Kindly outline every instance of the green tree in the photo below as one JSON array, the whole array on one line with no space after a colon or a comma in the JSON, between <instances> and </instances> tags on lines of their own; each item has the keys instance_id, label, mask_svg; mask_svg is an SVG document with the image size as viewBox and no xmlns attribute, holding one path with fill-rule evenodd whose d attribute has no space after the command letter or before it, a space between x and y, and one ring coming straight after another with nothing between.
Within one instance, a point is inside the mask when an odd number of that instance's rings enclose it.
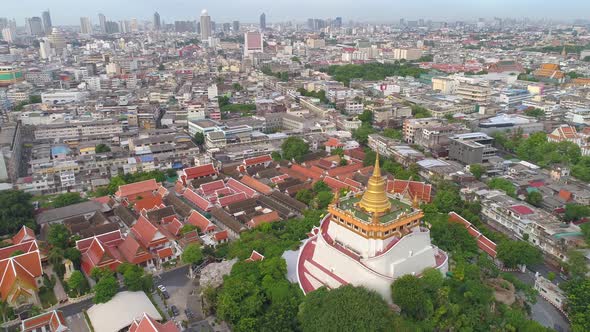
<instances>
[{"instance_id":1,"label":"green tree","mask_svg":"<svg viewBox=\"0 0 590 332\"><path fill-rule=\"evenodd\" d=\"M199 132L196 132L194 136L194 142L199 146L200 146L204 145L205 141L205 137L204 137L203 133Z\"/></svg>"},{"instance_id":2,"label":"green tree","mask_svg":"<svg viewBox=\"0 0 590 332\"><path fill-rule=\"evenodd\" d=\"M96 154L111 152L111 148L107 145L102 143L95 145L95 153L98 153Z\"/></svg>"},{"instance_id":3,"label":"green tree","mask_svg":"<svg viewBox=\"0 0 590 332\"><path fill-rule=\"evenodd\" d=\"M110 275L111 276L106 276L101 278L96 284L93 289L95 294L93 301L97 304L102 303L106 303L114 297L118 291L119 286L117 281L114 276Z\"/></svg>"},{"instance_id":4,"label":"green tree","mask_svg":"<svg viewBox=\"0 0 590 332\"><path fill-rule=\"evenodd\" d=\"M322 191L318 193L317 192L314 202L315 207L318 209L325 209L330 204L333 199L333 195L331 191Z\"/></svg>"},{"instance_id":5,"label":"green tree","mask_svg":"<svg viewBox=\"0 0 590 332\"><path fill-rule=\"evenodd\" d=\"M34 220L33 215L34 209L31 200L31 195L22 191L16 190L5 190L0 192L0 236L8 235L12 235L19 231L22 226L25 225L33 230L37 230L37 224Z\"/></svg>"},{"instance_id":6,"label":"green tree","mask_svg":"<svg viewBox=\"0 0 590 332\"><path fill-rule=\"evenodd\" d=\"M514 197L516 197L516 189L514 185L509 180L502 178L494 178L487 182L490 189L498 189L503 191L508 195Z\"/></svg>"},{"instance_id":7,"label":"green tree","mask_svg":"<svg viewBox=\"0 0 590 332\"><path fill-rule=\"evenodd\" d=\"M191 266L189 268L189 272L191 279L193 276L193 271L192 264L195 264L199 262L203 259L203 255L201 247L198 244L192 243L185 247L181 257L182 262L186 264L190 264Z\"/></svg>"},{"instance_id":8,"label":"green tree","mask_svg":"<svg viewBox=\"0 0 590 332\"><path fill-rule=\"evenodd\" d=\"M374 128L369 124L368 123L364 123L358 128L352 131L352 137L362 145L366 145L368 142L368 136L376 132Z\"/></svg>"},{"instance_id":9,"label":"green tree","mask_svg":"<svg viewBox=\"0 0 590 332\"><path fill-rule=\"evenodd\" d=\"M165 69L165 65L163 64L159 64L158 69L158 71L164 71Z\"/></svg>"},{"instance_id":10,"label":"green tree","mask_svg":"<svg viewBox=\"0 0 590 332\"><path fill-rule=\"evenodd\" d=\"M81 262L81 253L77 248L73 247L70 247L65 249L64 254L64 258L68 259L73 262L74 266L79 267Z\"/></svg>"},{"instance_id":11,"label":"green tree","mask_svg":"<svg viewBox=\"0 0 590 332\"><path fill-rule=\"evenodd\" d=\"M573 282L577 282L585 278L589 271L587 260L583 252L578 250L570 250L567 255L567 262L563 263L563 266L567 271L571 281Z\"/></svg>"},{"instance_id":12,"label":"green tree","mask_svg":"<svg viewBox=\"0 0 590 332\"><path fill-rule=\"evenodd\" d=\"M358 119L363 122L363 124L371 125L373 121L373 112L369 110L364 110L359 116L358 114Z\"/></svg>"},{"instance_id":13,"label":"green tree","mask_svg":"<svg viewBox=\"0 0 590 332\"><path fill-rule=\"evenodd\" d=\"M67 281L68 288L76 291L76 296L80 296L83 290L86 281L83 275L80 271L76 270L77 271L73 271L70 277Z\"/></svg>"},{"instance_id":14,"label":"green tree","mask_svg":"<svg viewBox=\"0 0 590 332\"><path fill-rule=\"evenodd\" d=\"M539 249L527 242L507 240L499 243L497 247L497 258L503 262L505 266L512 268L516 267L519 265L535 265L542 262L542 255Z\"/></svg>"},{"instance_id":15,"label":"green tree","mask_svg":"<svg viewBox=\"0 0 590 332\"><path fill-rule=\"evenodd\" d=\"M567 311L572 322L572 331L590 331L590 278L586 278L578 282L568 282L565 288L567 296Z\"/></svg>"},{"instance_id":16,"label":"green tree","mask_svg":"<svg viewBox=\"0 0 590 332\"><path fill-rule=\"evenodd\" d=\"M149 289L145 289L146 283L147 285L145 271L139 266L127 263L123 263L117 267L117 272L123 275L123 280L126 287L131 291L138 291L142 290L149 291Z\"/></svg>"},{"instance_id":17,"label":"green tree","mask_svg":"<svg viewBox=\"0 0 590 332\"><path fill-rule=\"evenodd\" d=\"M98 281L103 278L111 276L114 276L114 273L108 268L96 268L96 267L91 270L91 274L90 277L94 279L96 281Z\"/></svg>"},{"instance_id":18,"label":"green tree","mask_svg":"<svg viewBox=\"0 0 590 332\"><path fill-rule=\"evenodd\" d=\"M291 136L286 139L281 146L282 152L282 157L287 160L295 159L297 161L303 161L303 156L309 152L309 146L303 139L296 137Z\"/></svg>"},{"instance_id":19,"label":"green tree","mask_svg":"<svg viewBox=\"0 0 590 332\"><path fill-rule=\"evenodd\" d=\"M536 108L531 108L526 110L525 111L525 115L537 118L541 118L545 117L545 113L542 109Z\"/></svg>"},{"instance_id":20,"label":"green tree","mask_svg":"<svg viewBox=\"0 0 590 332\"><path fill-rule=\"evenodd\" d=\"M301 305L299 310L298 319L301 325L301 330L305 332L322 331L389 331L396 330L393 325L394 315L380 295L363 287L355 287L348 285L331 290L321 288L308 294Z\"/></svg>"},{"instance_id":21,"label":"green tree","mask_svg":"<svg viewBox=\"0 0 590 332\"><path fill-rule=\"evenodd\" d=\"M316 194L317 193L324 191L331 191L331 189L325 182L320 180L321 181L317 181L313 186L313 190Z\"/></svg>"},{"instance_id":22,"label":"green tree","mask_svg":"<svg viewBox=\"0 0 590 332\"><path fill-rule=\"evenodd\" d=\"M433 312L433 304L426 292L420 279L412 275L405 275L395 280L392 285L392 297L394 302L400 307L403 314L415 320L423 320L428 318Z\"/></svg>"},{"instance_id":23,"label":"green tree","mask_svg":"<svg viewBox=\"0 0 590 332\"><path fill-rule=\"evenodd\" d=\"M486 169L483 165L479 164L473 164L469 166L469 169L470 171L477 180L480 180L482 176L486 173L487 170Z\"/></svg>"},{"instance_id":24,"label":"green tree","mask_svg":"<svg viewBox=\"0 0 590 332\"><path fill-rule=\"evenodd\" d=\"M278 161L282 160L282 157L280 153L276 151L273 151L271 154L271 156L273 160L274 161Z\"/></svg>"},{"instance_id":25,"label":"green tree","mask_svg":"<svg viewBox=\"0 0 590 332\"><path fill-rule=\"evenodd\" d=\"M395 129L387 128L383 131L382 135L389 138L402 141L401 140L403 139L403 133L401 130Z\"/></svg>"},{"instance_id":26,"label":"green tree","mask_svg":"<svg viewBox=\"0 0 590 332\"><path fill-rule=\"evenodd\" d=\"M81 197L79 192L69 192L61 194L54 198L52 205L54 208L58 208L75 204L86 201L86 199Z\"/></svg>"},{"instance_id":27,"label":"green tree","mask_svg":"<svg viewBox=\"0 0 590 332\"><path fill-rule=\"evenodd\" d=\"M564 219L567 221L577 221L583 218L589 217L590 215L590 208L589 206L581 205L582 204L568 203L570 204L566 204L565 211Z\"/></svg>"},{"instance_id":28,"label":"green tree","mask_svg":"<svg viewBox=\"0 0 590 332\"><path fill-rule=\"evenodd\" d=\"M306 203L304 204L309 205L313 198L313 193L311 190L307 189L304 189L300 190L296 193L295 198L301 202Z\"/></svg>"},{"instance_id":29,"label":"green tree","mask_svg":"<svg viewBox=\"0 0 590 332\"><path fill-rule=\"evenodd\" d=\"M200 233L200 231L197 226L193 225L189 223L188 223L186 224L185 224L181 227L180 232L183 235L192 231L197 230L198 233Z\"/></svg>"},{"instance_id":30,"label":"green tree","mask_svg":"<svg viewBox=\"0 0 590 332\"><path fill-rule=\"evenodd\" d=\"M69 242L71 234L67 228L62 224L55 224L50 226L49 231L47 237L47 241L51 246L56 247L63 249L67 248L69 246Z\"/></svg>"},{"instance_id":31,"label":"green tree","mask_svg":"<svg viewBox=\"0 0 590 332\"><path fill-rule=\"evenodd\" d=\"M541 206L543 199L542 194L538 191L534 190L530 192L528 192L526 197L526 201L530 204L537 207Z\"/></svg>"}]
</instances>

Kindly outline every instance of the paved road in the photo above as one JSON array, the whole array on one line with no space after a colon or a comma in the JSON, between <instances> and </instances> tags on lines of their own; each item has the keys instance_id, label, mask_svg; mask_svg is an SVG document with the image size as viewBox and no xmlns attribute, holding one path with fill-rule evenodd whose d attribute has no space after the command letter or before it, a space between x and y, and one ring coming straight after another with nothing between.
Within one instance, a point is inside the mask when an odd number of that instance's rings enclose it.
<instances>
[{"instance_id":1,"label":"paved road","mask_svg":"<svg viewBox=\"0 0 590 332\"><path fill-rule=\"evenodd\" d=\"M90 298L77 303L66 304L58 309L63 310L65 317L76 315L81 312L90 308L94 304L92 298ZM186 275L188 272L188 267L183 267L178 269L164 272L159 276L168 283L175 284L179 285L186 281ZM122 286L119 290L120 291L126 290ZM158 279L156 277L156 283L158 283Z\"/></svg>"},{"instance_id":2,"label":"paved road","mask_svg":"<svg viewBox=\"0 0 590 332\"><path fill-rule=\"evenodd\" d=\"M537 301L531 308L531 313L532 319L546 327L552 328L559 332L565 332L570 331L570 324L564 315L546 300L540 296L537 296ZM512 274L525 283L534 287L534 273L529 271L524 273L514 272Z\"/></svg>"}]
</instances>

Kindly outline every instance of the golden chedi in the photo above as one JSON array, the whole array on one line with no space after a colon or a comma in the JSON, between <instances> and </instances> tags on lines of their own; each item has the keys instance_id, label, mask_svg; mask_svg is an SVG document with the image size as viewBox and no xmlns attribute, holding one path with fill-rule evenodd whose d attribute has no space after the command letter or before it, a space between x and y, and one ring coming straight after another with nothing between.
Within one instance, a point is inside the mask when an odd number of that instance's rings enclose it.
<instances>
[{"instance_id":1,"label":"golden chedi","mask_svg":"<svg viewBox=\"0 0 590 332\"><path fill-rule=\"evenodd\" d=\"M366 211L378 216L389 212L391 208L391 203L386 193L386 179L382 177L379 162L379 156L377 152L376 160L373 173L368 182L366 190L358 206Z\"/></svg>"}]
</instances>

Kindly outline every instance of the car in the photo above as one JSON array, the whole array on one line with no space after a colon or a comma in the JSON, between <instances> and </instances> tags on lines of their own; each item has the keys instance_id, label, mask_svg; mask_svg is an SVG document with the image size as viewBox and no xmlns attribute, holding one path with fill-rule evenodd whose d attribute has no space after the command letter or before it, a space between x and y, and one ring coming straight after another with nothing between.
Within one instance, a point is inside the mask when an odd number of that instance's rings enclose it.
<instances>
[{"instance_id":1,"label":"car","mask_svg":"<svg viewBox=\"0 0 590 332\"><path fill-rule=\"evenodd\" d=\"M191 310L188 308L184 310L184 312L187 317L188 318L192 318L193 314Z\"/></svg>"},{"instance_id":2,"label":"car","mask_svg":"<svg viewBox=\"0 0 590 332\"><path fill-rule=\"evenodd\" d=\"M167 291L166 287L162 285L158 285L157 287L160 291L164 292Z\"/></svg>"},{"instance_id":3,"label":"car","mask_svg":"<svg viewBox=\"0 0 590 332\"><path fill-rule=\"evenodd\" d=\"M171 311L173 316L177 316L179 315L179 311L177 307L175 305L171 305L170 308Z\"/></svg>"},{"instance_id":4,"label":"car","mask_svg":"<svg viewBox=\"0 0 590 332\"><path fill-rule=\"evenodd\" d=\"M162 297L165 299L169 299L170 297L169 293L165 290L160 293L162 293Z\"/></svg>"}]
</instances>

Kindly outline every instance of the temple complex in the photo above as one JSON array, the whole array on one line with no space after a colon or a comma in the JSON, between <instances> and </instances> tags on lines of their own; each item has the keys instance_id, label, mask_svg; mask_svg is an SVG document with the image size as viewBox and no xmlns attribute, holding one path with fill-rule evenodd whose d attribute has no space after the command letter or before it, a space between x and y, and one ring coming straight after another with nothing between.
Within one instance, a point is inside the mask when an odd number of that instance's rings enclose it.
<instances>
[{"instance_id":1,"label":"temple complex","mask_svg":"<svg viewBox=\"0 0 590 332\"><path fill-rule=\"evenodd\" d=\"M313 229L309 238L300 249L297 264L297 274L299 285L306 294L320 287L336 288L342 285L351 284L375 290L391 303L390 286L395 279L406 274L420 275L425 268L436 268L446 274L448 267L448 259L446 253L431 244L429 230L422 225L423 214L416 196L410 202L404 195L387 192L387 181L381 174L378 154L375 165L365 191L358 193L350 192L344 197L336 197L328 209L328 213L322 220L320 226Z\"/></svg>"}]
</instances>

